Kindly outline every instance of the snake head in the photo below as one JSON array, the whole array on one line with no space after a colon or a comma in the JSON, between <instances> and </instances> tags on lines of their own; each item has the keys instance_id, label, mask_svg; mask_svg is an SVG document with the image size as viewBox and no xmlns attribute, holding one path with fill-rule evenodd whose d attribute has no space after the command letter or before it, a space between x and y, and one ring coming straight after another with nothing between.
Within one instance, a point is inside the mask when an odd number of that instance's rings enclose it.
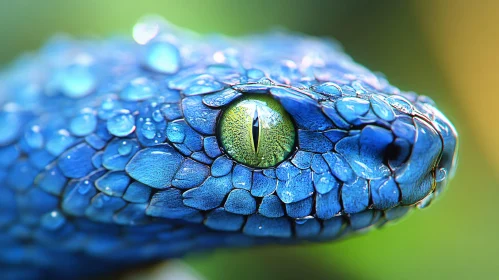
<instances>
[{"instance_id":1,"label":"snake head","mask_svg":"<svg viewBox=\"0 0 499 280\"><path fill-rule=\"evenodd\" d=\"M169 82L169 87L184 93L179 120L169 120L166 130L166 142L188 159L182 165L178 164L168 176L172 181L156 184L156 188L174 187L154 194L146 213L151 216L192 219L191 215L202 215L204 226L217 231L241 232L246 236L320 240L340 237L349 232L380 224L404 214L413 205L426 206L445 184L455 168L457 134L451 123L441 114L429 98L400 90L353 61L330 42L279 34L272 34L237 43L239 53L234 57L226 53L214 53L230 64L246 57L246 68L224 64L207 64L181 73ZM155 174L170 167L144 170L142 162L134 163L139 157L134 157L125 169L132 178L149 186ZM176 196L180 211L169 212L169 204L165 203L164 193ZM193 146L193 139L203 139L204 151L185 149ZM266 52L254 53L252 49L261 45L266 46Z\"/></svg>"},{"instance_id":2,"label":"snake head","mask_svg":"<svg viewBox=\"0 0 499 280\"><path fill-rule=\"evenodd\" d=\"M3 214L0 225L13 251L0 250L0 263L22 261L38 268L64 272L62 263L80 264L82 271L92 267L105 269L124 262L137 263L173 257L205 248L244 246L270 243L294 243L303 240L332 240L400 217L415 205L426 206L444 187L454 172L457 158L457 132L429 98L395 88L383 77L354 62L334 41L296 34L271 33L234 39L222 37L196 36L161 22L143 22L134 29L134 41L127 39L92 41L54 40L35 56L21 60L3 74L0 119L0 208ZM40 262L39 255L50 256L50 261ZM68 275L72 275L72 265L67 265ZM17 257L18 248L27 248Z\"/></svg>"},{"instance_id":3,"label":"snake head","mask_svg":"<svg viewBox=\"0 0 499 280\"><path fill-rule=\"evenodd\" d=\"M255 84L235 85L229 90L205 96L204 103L209 106L226 109L219 121L220 146L230 146L223 151L237 164L258 164L250 167L254 176L275 174L277 187L263 188L257 184L250 186L252 196L264 197L275 192L286 210L286 214L297 221L316 218L325 219L342 216L350 217L368 210L391 211L395 208L417 204L420 208L426 206L442 188L455 170L457 148L457 134L451 123L436 108L432 100L427 97L398 91L386 86L368 81L355 80L352 85L338 82L339 77L328 77L328 81L311 85L278 85L272 81L270 85ZM294 129L276 129L279 135L270 137L271 150L258 156L258 144L248 151L263 160L264 166L258 166L262 161L249 162L236 147L246 141L251 146L251 139L255 140L255 121L264 122L268 117L284 122L289 117L294 125ZM258 118L259 106L263 107L272 103L271 107L282 107L277 117L263 114ZM224 117L243 104L249 104L257 101L253 110L239 110L235 116ZM265 103L259 95L267 95L271 99ZM356 74L363 78L370 73ZM275 105L272 100L277 100L280 105ZM268 164L269 157L274 162Z\"/></svg>"}]
</instances>

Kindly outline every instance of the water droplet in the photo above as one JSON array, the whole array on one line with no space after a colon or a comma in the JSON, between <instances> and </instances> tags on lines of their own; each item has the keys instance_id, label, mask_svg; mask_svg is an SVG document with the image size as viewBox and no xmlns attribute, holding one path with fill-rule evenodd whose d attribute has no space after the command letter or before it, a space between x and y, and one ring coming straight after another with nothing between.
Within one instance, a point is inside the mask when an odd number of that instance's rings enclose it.
<instances>
[{"instance_id":1,"label":"water droplet","mask_svg":"<svg viewBox=\"0 0 499 280\"><path fill-rule=\"evenodd\" d=\"M132 101L144 100L149 98L153 96L158 92L157 87L153 82L148 79L144 77L140 77L132 80L123 90L120 94L120 96L123 100Z\"/></svg>"},{"instance_id":2,"label":"water droplet","mask_svg":"<svg viewBox=\"0 0 499 280\"><path fill-rule=\"evenodd\" d=\"M121 137L127 136L135 130L135 120L133 115L127 110L120 110L116 115L112 117L107 120L107 128L110 133L116 136Z\"/></svg>"},{"instance_id":3,"label":"water droplet","mask_svg":"<svg viewBox=\"0 0 499 280\"><path fill-rule=\"evenodd\" d=\"M226 58L223 52L219 51L218 51L213 54L213 60L217 63L224 63L226 59Z\"/></svg>"},{"instance_id":4,"label":"water droplet","mask_svg":"<svg viewBox=\"0 0 499 280\"><path fill-rule=\"evenodd\" d=\"M78 191L81 195L85 195L90 190L92 186L91 186L89 181L87 180L85 180L77 185Z\"/></svg>"},{"instance_id":5,"label":"water droplet","mask_svg":"<svg viewBox=\"0 0 499 280\"><path fill-rule=\"evenodd\" d=\"M386 99L386 103L387 102L396 109L406 114L412 114L413 112L413 107L410 102L405 98L401 96L397 95L392 95Z\"/></svg>"},{"instance_id":6,"label":"water droplet","mask_svg":"<svg viewBox=\"0 0 499 280\"><path fill-rule=\"evenodd\" d=\"M150 41L152 39L157 36L158 33L160 29L159 22L158 20L149 19L145 19L140 21L133 27L133 37L135 41L139 44L144 45Z\"/></svg>"},{"instance_id":7,"label":"water droplet","mask_svg":"<svg viewBox=\"0 0 499 280\"><path fill-rule=\"evenodd\" d=\"M445 180L447 176L447 170L444 168L439 168L441 169L437 170L435 180L438 184L439 183Z\"/></svg>"},{"instance_id":8,"label":"water droplet","mask_svg":"<svg viewBox=\"0 0 499 280\"><path fill-rule=\"evenodd\" d=\"M37 106L40 101L41 90L39 86L34 84L24 84L18 91L14 97L16 104L22 104L23 107L29 110L30 110L34 109L36 105Z\"/></svg>"},{"instance_id":9,"label":"water droplet","mask_svg":"<svg viewBox=\"0 0 499 280\"><path fill-rule=\"evenodd\" d=\"M7 144L12 141L16 139L21 131L21 122L22 120L20 115L16 113L12 112L8 112L7 110L2 110L0 113L0 146Z\"/></svg>"},{"instance_id":10,"label":"water droplet","mask_svg":"<svg viewBox=\"0 0 499 280\"><path fill-rule=\"evenodd\" d=\"M56 74L55 81L59 88L63 93L65 95L72 98L79 98L89 94L93 91L97 83L97 79L94 74L88 66L76 64L68 67Z\"/></svg>"},{"instance_id":11,"label":"water droplet","mask_svg":"<svg viewBox=\"0 0 499 280\"><path fill-rule=\"evenodd\" d=\"M50 230L55 230L59 228L64 224L66 220L63 214L56 210L53 211L46 214L42 216L41 220L41 224L43 228Z\"/></svg>"},{"instance_id":12,"label":"water droplet","mask_svg":"<svg viewBox=\"0 0 499 280\"><path fill-rule=\"evenodd\" d=\"M308 221L305 219L296 219L296 224L300 224L301 225L306 223Z\"/></svg>"},{"instance_id":13,"label":"water droplet","mask_svg":"<svg viewBox=\"0 0 499 280\"><path fill-rule=\"evenodd\" d=\"M158 41L156 42L148 43L143 62L146 67L154 71L166 74L171 74L175 73L179 70L180 64L180 54L177 48L173 45L167 42L163 42Z\"/></svg>"},{"instance_id":14,"label":"water droplet","mask_svg":"<svg viewBox=\"0 0 499 280\"><path fill-rule=\"evenodd\" d=\"M273 86L276 84L273 81L266 77L261 78L259 81L258 79L258 83L262 84L263 85Z\"/></svg>"},{"instance_id":15,"label":"water droplet","mask_svg":"<svg viewBox=\"0 0 499 280\"><path fill-rule=\"evenodd\" d=\"M173 79L168 82L168 87L172 89L180 90L184 90L189 87L195 84L200 80L213 80L213 76L206 74L191 74L189 75L181 75L178 77Z\"/></svg>"},{"instance_id":16,"label":"water droplet","mask_svg":"<svg viewBox=\"0 0 499 280\"><path fill-rule=\"evenodd\" d=\"M187 95L196 95L208 93L217 91L223 89L223 85L215 80L208 79L206 80L201 80L195 81L197 82L184 90L184 94Z\"/></svg>"},{"instance_id":17,"label":"water droplet","mask_svg":"<svg viewBox=\"0 0 499 280\"><path fill-rule=\"evenodd\" d=\"M101 108L106 111L111 110L115 108L114 101L111 99L107 99L101 104Z\"/></svg>"},{"instance_id":18,"label":"water droplet","mask_svg":"<svg viewBox=\"0 0 499 280\"><path fill-rule=\"evenodd\" d=\"M43 147L44 141L43 136L41 133L39 125L35 125L31 127L26 131L24 136L27 144L32 148L35 149L39 149Z\"/></svg>"},{"instance_id":19,"label":"water droplet","mask_svg":"<svg viewBox=\"0 0 499 280\"><path fill-rule=\"evenodd\" d=\"M75 139L75 138L70 135L69 131L62 129L61 129L49 137L47 142L46 149L48 152L55 156L59 155L74 143Z\"/></svg>"},{"instance_id":20,"label":"water droplet","mask_svg":"<svg viewBox=\"0 0 499 280\"><path fill-rule=\"evenodd\" d=\"M102 102L100 107L98 111L98 115L100 119L106 120L112 116L113 116L115 112L119 107L119 102L110 98L107 98Z\"/></svg>"},{"instance_id":21,"label":"water droplet","mask_svg":"<svg viewBox=\"0 0 499 280\"><path fill-rule=\"evenodd\" d=\"M299 218L295 219L295 223L300 225L304 224L309 220L314 219L313 216L305 216L307 217Z\"/></svg>"},{"instance_id":22,"label":"water droplet","mask_svg":"<svg viewBox=\"0 0 499 280\"><path fill-rule=\"evenodd\" d=\"M152 113L152 117L155 122L160 122L164 120L164 119L160 111L161 110L156 110Z\"/></svg>"},{"instance_id":23,"label":"water droplet","mask_svg":"<svg viewBox=\"0 0 499 280\"><path fill-rule=\"evenodd\" d=\"M434 193L431 193L418 203L417 206L419 209L423 209L429 206L431 203L434 197Z\"/></svg>"},{"instance_id":24,"label":"water droplet","mask_svg":"<svg viewBox=\"0 0 499 280\"><path fill-rule=\"evenodd\" d=\"M249 69L248 71L247 69L247 74L248 78L253 79L259 80L265 76L264 72L258 69Z\"/></svg>"},{"instance_id":25,"label":"water droplet","mask_svg":"<svg viewBox=\"0 0 499 280\"><path fill-rule=\"evenodd\" d=\"M150 140L154 138L156 133L156 129L155 125L151 122L150 121L146 121L142 126L141 131L142 135L146 138Z\"/></svg>"},{"instance_id":26,"label":"water droplet","mask_svg":"<svg viewBox=\"0 0 499 280\"><path fill-rule=\"evenodd\" d=\"M342 91L340 87L336 84L331 82L326 82L319 85L313 86L312 89L316 92L320 93L326 96L336 98L334 97L339 97L342 95Z\"/></svg>"},{"instance_id":27,"label":"water droplet","mask_svg":"<svg viewBox=\"0 0 499 280\"><path fill-rule=\"evenodd\" d=\"M85 108L76 116L71 120L70 126L70 130L73 135L80 136L85 136L95 131L97 124L97 119L93 111L89 108Z\"/></svg>"},{"instance_id":28,"label":"water droplet","mask_svg":"<svg viewBox=\"0 0 499 280\"><path fill-rule=\"evenodd\" d=\"M123 156L129 155L132 150L133 146L133 144L128 141L125 140L121 142L118 148L118 153Z\"/></svg>"}]
</instances>

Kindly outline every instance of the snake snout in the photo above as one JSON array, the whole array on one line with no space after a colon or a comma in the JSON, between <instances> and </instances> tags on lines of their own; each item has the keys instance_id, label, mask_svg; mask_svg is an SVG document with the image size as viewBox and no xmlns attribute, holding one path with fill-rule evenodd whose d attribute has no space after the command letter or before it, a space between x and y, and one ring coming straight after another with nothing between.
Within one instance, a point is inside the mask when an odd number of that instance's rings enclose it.
<instances>
[{"instance_id":1,"label":"snake snout","mask_svg":"<svg viewBox=\"0 0 499 280\"><path fill-rule=\"evenodd\" d=\"M390 118L386 117L383 121L370 119L370 114L360 117L343 108L357 108L363 104L360 100L353 98L344 98L337 102L336 106L342 116L351 121L354 126L347 135L343 135L334 145L334 151L344 158L353 171L357 178L369 181L372 200L375 209L386 209L399 205L412 205L417 204L424 207L447 182L454 172L456 159L456 144L457 134L451 123L433 105L432 101L427 98L415 99L411 100L401 95L395 95L385 98L391 107L385 109L394 113ZM335 139L338 133L335 129L324 133L331 139ZM352 103L350 107L342 105L347 102ZM374 102L371 96L374 108L379 104Z\"/></svg>"},{"instance_id":2,"label":"snake snout","mask_svg":"<svg viewBox=\"0 0 499 280\"><path fill-rule=\"evenodd\" d=\"M453 177L457 167L458 149L458 141L457 143L458 136L457 132L453 125L439 110L432 106L428 105L427 107L432 110L433 116L433 125L439 134L443 145L443 147L440 159L437 165L436 174L436 193L438 194L448 183L449 179Z\"/></svg>"},{"instance_id":3,"label":"snake snout","mask_svg":"<svg viewBox=\"0 0 499 280\"><path fill-rule=\"evenodd\" d=\"M394 169L395 175L395 179L401 190L401 203L404 205L414 204L419 202L418 206L426 206L442 189L447 183L449 178L452 177L456 167L457 153L457 134L455 129L449 120L436 108L430 103L419 102L414 105L417 109L411 119L414 126L414 133L404 133L411 136L414 140L411 146L410 155L406 161L399 167ZM392 125L392 129L395 134L401 133L400 129Z\"/></svg>"}]
</instances>

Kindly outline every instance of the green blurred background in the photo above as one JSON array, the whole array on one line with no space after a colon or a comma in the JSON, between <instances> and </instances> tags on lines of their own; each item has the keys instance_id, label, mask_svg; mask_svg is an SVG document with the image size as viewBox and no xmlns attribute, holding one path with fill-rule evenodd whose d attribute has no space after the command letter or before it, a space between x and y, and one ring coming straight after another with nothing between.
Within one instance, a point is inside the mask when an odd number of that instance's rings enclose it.
<instances>
[{"instance_id":1,"label":"green blurred background","mask_svg":"<svg viewBox=\"0 0 499 280\"><path fill-rule=\"evenodd\" d=\"M117 33L131 34L131 29L136 20L144 14L159 14L175 24L201 33L218 32L233 35L264 31L276 25L314 35L335 37L356 60L373 70L383 72L393 84L404 90L412 90L432 97L455 124L460 134L460 160L457 174L442 198L427 209L415 212L395 226L389 226L358 237L335 243L286 247L272 247L243 250L219 250L213 254L190 256L185 261L207 279L453 279L499 279L499 243L498 239L499 215L495 204L498 200L499 134L496 105L499 101L499 95L496 91L499 74L499 2L489 1L430 1L243 1L167 1L163 0L121 1L0 1L0 65L5 65L23 51L36 50L48 38L59 31L77 36L104 36Z\"/></svg>"}]
</instances>

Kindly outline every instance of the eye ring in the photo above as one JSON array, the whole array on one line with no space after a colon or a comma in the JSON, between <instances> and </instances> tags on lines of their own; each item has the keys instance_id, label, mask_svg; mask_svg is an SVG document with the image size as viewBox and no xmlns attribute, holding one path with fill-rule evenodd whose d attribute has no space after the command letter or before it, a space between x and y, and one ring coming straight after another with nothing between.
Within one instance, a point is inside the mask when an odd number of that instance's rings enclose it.
<instances>
[{"instance_id":1,"label":"eye ring","mask_svg":"<svg viewBox=\"0 0 499 280\"><path fill-rule=\"evenodd\" d=\"M297 136L296 127L293 119L279 102L269 95L259 94L246 94L241 97L233 101L224 108L217 122L217 137L221 148L229 157L236 161L249 167L261 169L274 167L288 158L296 151Z\"/></svg>"}]
</instances>

